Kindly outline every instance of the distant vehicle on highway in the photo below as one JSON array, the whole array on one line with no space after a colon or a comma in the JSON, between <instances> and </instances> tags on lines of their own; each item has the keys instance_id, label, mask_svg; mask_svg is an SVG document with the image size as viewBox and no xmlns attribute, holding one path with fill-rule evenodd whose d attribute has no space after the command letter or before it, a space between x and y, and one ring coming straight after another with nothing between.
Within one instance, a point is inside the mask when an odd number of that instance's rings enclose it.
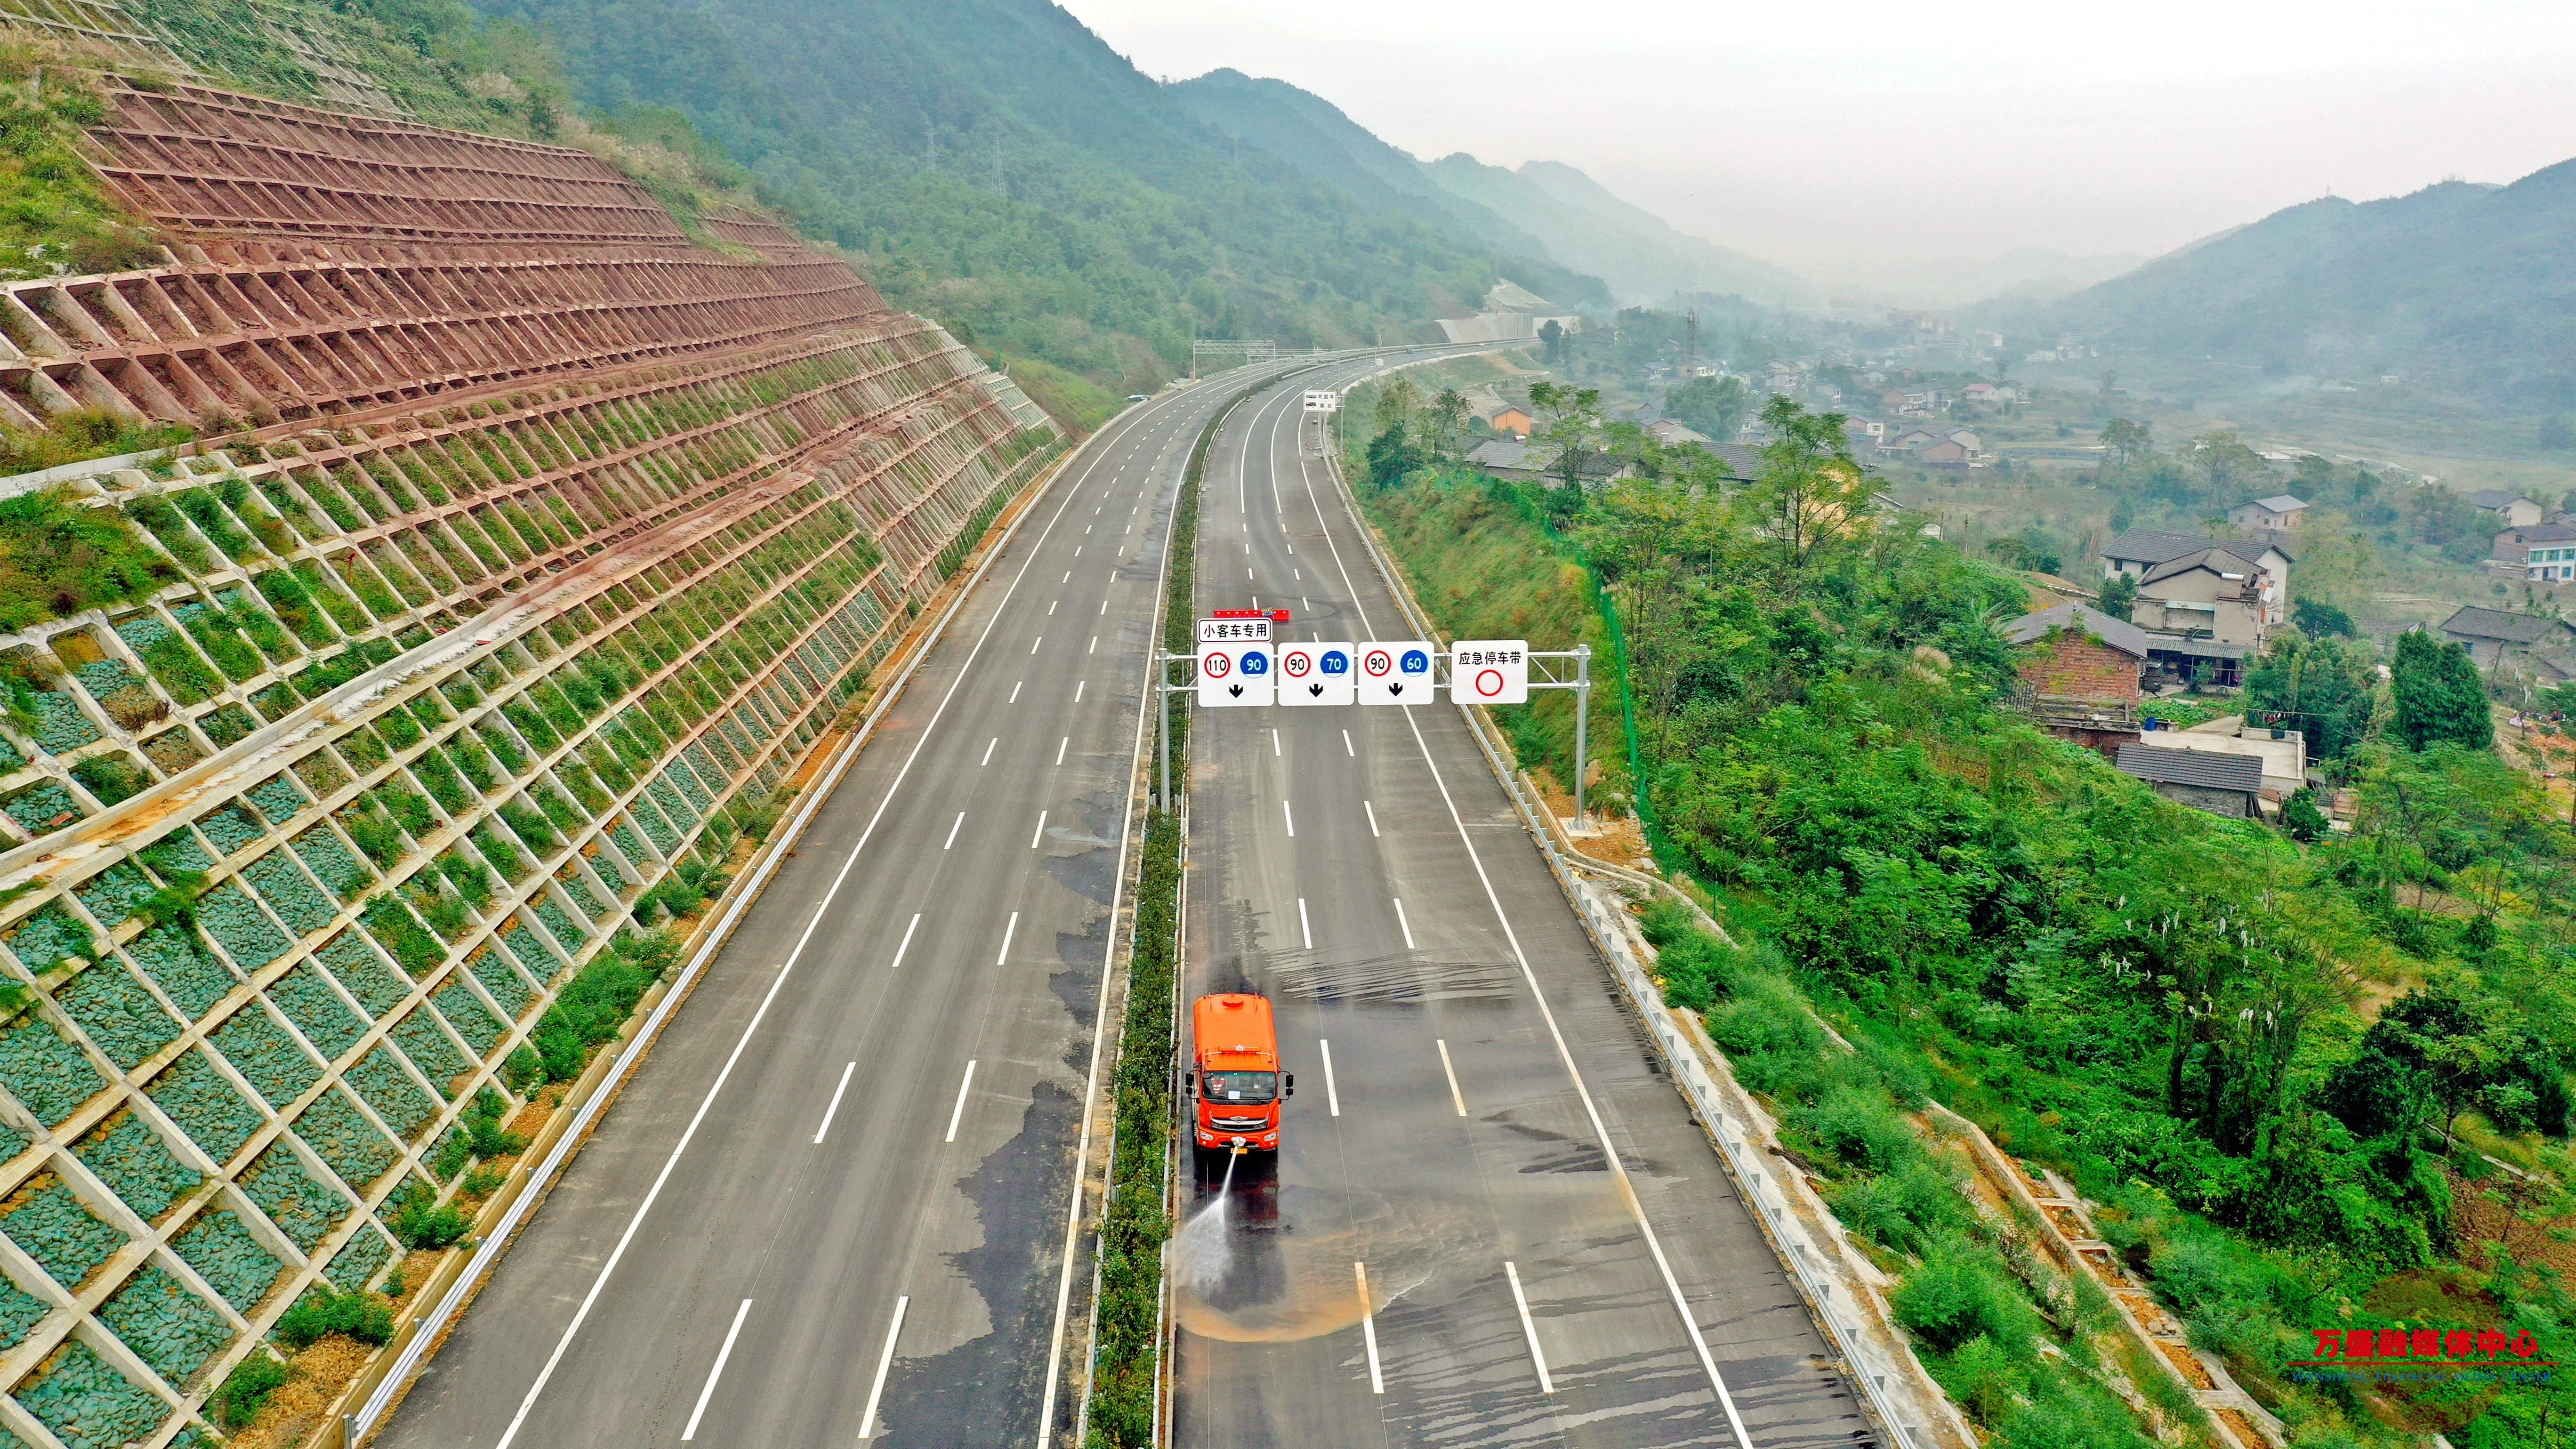
<instances>
[{"instance_id":1,"label":"distant vehicle on highway","mask_svg":"<svg viewBox=\"0 0 2576 1449\"><path fill-rule=\"evenodd\" d=\"M1126 401L1130 403L1139 403L1149 401L1147 395L1139 394L1127 396Z\"/></svg>"},{"instance_id":2,"label":"distant vehicle on highway","mask_svg":"<svg viewBox=\"0 0 2576 1449\"><path fill-rule=\"evenodd\" d=\"M1200 997L1193 1006L1193 1070L1185 1075L1184 1088L1194 1103L1194 1145L1213 1153L1238 1150L1277 1151L1283 1100L1293 1095L1294 1075L1280 1072L1271 1002L1260 995L1229 993Z\"/></svg>"}]
</instances>

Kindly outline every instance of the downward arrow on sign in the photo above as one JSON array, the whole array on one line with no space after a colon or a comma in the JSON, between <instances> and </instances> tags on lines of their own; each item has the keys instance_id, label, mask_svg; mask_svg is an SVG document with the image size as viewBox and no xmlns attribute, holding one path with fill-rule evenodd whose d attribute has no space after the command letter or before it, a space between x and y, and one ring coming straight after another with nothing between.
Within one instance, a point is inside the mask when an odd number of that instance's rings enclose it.
<instances>
[{"instance_id":1,"label":"downward arrow on sign","mask_svg":"<svg viewBox=\"0 0 2576 1449\"><path fill-rule=\"evenodd\" d=\"M1238 697L1243 693L1243 686L1238 683L1230 686L1228 691L1231 696Z\"/></svg>"},{"instance_id":2,"label":"downward arrow on sign","mask_svg":"<svg viewBox=\"0 0 2576 1449\"><path fill-rule=\"evenodd\" d=\"M1310 683L1309 688L1310 697L1319 697L1323 691L1323 688L1319 681L1314 683Z\"/></svg>"}]
</instances>

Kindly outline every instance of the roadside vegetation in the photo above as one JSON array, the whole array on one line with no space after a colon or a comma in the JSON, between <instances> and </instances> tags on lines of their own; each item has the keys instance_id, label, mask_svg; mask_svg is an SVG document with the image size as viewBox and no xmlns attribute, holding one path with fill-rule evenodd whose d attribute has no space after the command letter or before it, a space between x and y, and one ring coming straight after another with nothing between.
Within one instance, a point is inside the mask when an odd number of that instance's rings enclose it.
<instances>
[{"instance_id":1,"label":"roadside vegetation","mask_svg":"<svg viewBox=\"0 0 2576 1449\"><path fill-rule=\"evenodd\" d=\"M1352 395L1350 476L1447 629L1491 610L1469 568L1553 579L1569 546L1619 623L1634 727L1585 763L1647 815L1657 859L1730 926L1732 947L1665 910L1646 919L1670 1002L1696 1012L1851 1226L1901 1279L1894 1306L1934 1373L1995 1443L2129 1446L2215 1434L2168 1378L2117 1365L2096 1284L2060 1277L2030 1253L2029 1225L1966 1196L1919 1108L1936 1101L1977 1122L2006 1152L2057 1171L2094 1202L2094 1223L2180 1322L2306 1445L2398 1445L2438 1430L2463 1447L2538 1443L2551 1388L2455 1379L2388 1387L2301 1381L2324 1329L2494 1333L2507 1364L2560 1360L2576 1345L2565 1063L2576 1050L2576 839L2518 737L2498 747L2483 684L2457 648L2417 634L2387 656L2311 614L2318 632L2288 631L2249 679L2246 703L2308 719L2333 785L2353 793L2350 829L2329 829L2313 797L2271 823L2226 821L2174 805L2012 713L2016 659L1997 627L2031 606L2017 577L1878 511L1836 420L1775 399L1753 481L1734 482L1700 450L1662 451L1576 392L1546 392L1541 434L1620 457L1636 474L1613 483L1503 482L1459 469L1429 382ZM1474 543L1426 554L1417 519L1473 518ZM1577 767L1545 734L1514 730L1526 764L1562 773Z\"/></svg>"}]
</instances>

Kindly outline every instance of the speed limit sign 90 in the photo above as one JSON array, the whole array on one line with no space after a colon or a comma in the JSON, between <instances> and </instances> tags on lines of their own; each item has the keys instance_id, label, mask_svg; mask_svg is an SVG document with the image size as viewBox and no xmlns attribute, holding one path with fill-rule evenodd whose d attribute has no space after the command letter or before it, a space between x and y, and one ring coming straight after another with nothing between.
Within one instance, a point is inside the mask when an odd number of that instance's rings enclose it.
<instances>
[{"instance_id":1,"label":"speed limit sign 90","mask_svg":"<svg viewBox=\"0 0 2576 1449\"><path fill-rule=\"evenodd\" d=\"M1204 707L1267 706L1274 703L1275 688L1270 645L1256 642L1232 641L1203 643L1197 656L1196 701Z\"/></svg>"},{"instance_id":2,"label":"speed limit sign 90","mask_svg":"<svg viewBox=\"0 0 2576 1449\"><path fill-rule=\"evenodd\" d=\"M1436 650L1432 642L1420 640L1366 641L1357 650L1358 696L1361 703L1376 705L1434 703L1433 661Z\"/></svg>"},{"instance_id":3,"label":"speed limit sign 90","mask_svg":"<svg viewBox=\"0 0 2576 1449\"><path fill-rule=\"evenodd\" d=\"M1526 703L1528 696L1528 652L1526 640L1459 640L1451 646L1451 698L1454 703L1495 704Z\"/></svg>"}]
</instances>

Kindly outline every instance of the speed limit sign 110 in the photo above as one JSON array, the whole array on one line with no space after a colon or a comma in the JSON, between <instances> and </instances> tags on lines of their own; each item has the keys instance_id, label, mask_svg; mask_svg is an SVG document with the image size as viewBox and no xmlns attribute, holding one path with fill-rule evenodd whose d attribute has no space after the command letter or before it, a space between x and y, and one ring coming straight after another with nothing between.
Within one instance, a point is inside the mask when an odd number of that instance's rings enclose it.
<instances>
[{"instance_id":1,"label":"speed limit sign 110","mask_svg":"<svg viewBox=\"0 0 2576 1449\"><path fill-rule=\"evenodd\" d=\"M1435 703L1434 666L1435 646L1427 640L1367 641L1357 649L1357 693L1360 703L1375 705Z\"/></svg>"},{"instance_id":2,"label":"speed limit sign 110","mask_svg":"<svg viewBox=\"0 0 2576 1449\"><path fill-rule=\"evenodd\" d=\"M1270 645L1258 642L1230 641L1201 643L1197 656L1196 677L1196 700L1202 707L1268 706L1275 702L1273 659Z\"/></svg>"},{"instance_id":3,"label":"speed limit sign 110","mask_svg":"<svg viewBox=\"0 0 2576 1449\"><path fill-rule=\"evenodd\" d=\"M1526 640L1456 640L1451 647L1451 696L1453 703L1506 704L1526 703L1528 696L1528 650Z\"/></svg>"}]
</instances>

